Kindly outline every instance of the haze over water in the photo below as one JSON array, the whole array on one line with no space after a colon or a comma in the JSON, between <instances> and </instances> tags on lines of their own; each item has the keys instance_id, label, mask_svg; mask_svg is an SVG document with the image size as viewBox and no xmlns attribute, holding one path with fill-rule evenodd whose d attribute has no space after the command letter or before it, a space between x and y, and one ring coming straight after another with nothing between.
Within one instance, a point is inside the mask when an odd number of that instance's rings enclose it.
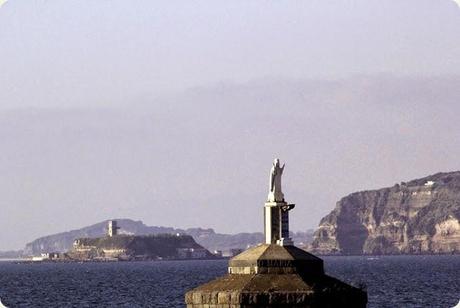
<instances>
[{"instance_id":1,"label":"haze over water","mask_svg":"<svg viewBox=\"0 0 460 308\"><path fill-rule=\"evenodd\" d=\"M287 201L297 204L291 220L291 230L303 230L315 227L342 196L357 190L377 188L442 171L459 170L460 132L457 127L460 93L460 8L451 0L360 1L257 2L235 1L220 3L210 1L184 2L120 1L66 1L10 0L0 7L0 226L0 250L17 249L39 236L78 228L110 218L142 219L146 224L178 227L212 227L221 232L261 231L263 226L260 214L268 188L268 168L275 156L286 162L284 184ZM228 212L239 213L238 219L228 219Z\"/></svg>"}]
</instances>

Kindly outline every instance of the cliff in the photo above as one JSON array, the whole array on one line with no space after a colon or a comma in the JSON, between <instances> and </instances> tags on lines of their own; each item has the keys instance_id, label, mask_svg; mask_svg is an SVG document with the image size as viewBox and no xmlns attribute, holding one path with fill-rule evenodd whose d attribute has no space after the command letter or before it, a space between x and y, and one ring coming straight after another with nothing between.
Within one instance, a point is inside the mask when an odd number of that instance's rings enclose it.
<instances>
[{"instance_id":1,"label":"cliff","mask_svg":"<svg viewBox=\"0 0 460 308\"><path fill-rule=\"evenodd\" d=\"M411 254L434 253L460 253L460 171L450 173L441 173L406 183L397 184L390 188L354 193L340 200L333 211L321 220L318 228L314 235L314 240L310 248L311 251L321 254Z\"/></svg>"},{"instance_id":2,"label":"cliff","mask_svg":"<svg viewBox=\"0 0 460 308\"><path fill-rule=\"evenodd\" d=\"M126 235L118 235L111 237L89 238L83 238L75 240L73 247L67 254L70 259L87 260L91 260L99 258L113 258L129 260L140 259L144 260L159 259L180 259L193 258L197 259L214 257L211 253L195 242L191 236L185 235L178 235L163 234L159 235L140 236Z\"/></svg>"}]
</instances>

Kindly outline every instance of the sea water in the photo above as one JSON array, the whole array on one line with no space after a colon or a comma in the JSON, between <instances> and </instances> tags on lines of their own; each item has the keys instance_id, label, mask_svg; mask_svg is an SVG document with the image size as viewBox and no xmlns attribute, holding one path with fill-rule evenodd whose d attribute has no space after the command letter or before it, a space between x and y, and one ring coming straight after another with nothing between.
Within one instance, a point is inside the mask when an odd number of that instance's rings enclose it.
<instances>
[{"instance_id":1,"label":"sea water","mask_svg":"<svg viewBox=\"0 0 460 308\"><path fill-rule=\"evenodd\" d=\"M190 289L226 273L228 260L209 261L197 261L120 262L110 263L34 263L0 262L0 298L4 305L11 308L18 307L184 307L184 293ZM367 257L323 257L327 274L355 285L365 285L368 291L369 303L368 307L454 307L460 299L460 256L401 256Z\"/></svg>"}]
</instances>

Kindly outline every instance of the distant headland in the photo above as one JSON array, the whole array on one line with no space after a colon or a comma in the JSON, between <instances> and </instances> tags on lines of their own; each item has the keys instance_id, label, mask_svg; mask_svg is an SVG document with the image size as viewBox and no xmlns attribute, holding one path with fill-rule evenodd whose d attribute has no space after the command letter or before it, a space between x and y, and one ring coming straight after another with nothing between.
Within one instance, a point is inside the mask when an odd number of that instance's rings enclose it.
<instances>
[{"instance_id":1,"label":"distant headland","mask_svg":"<svg viewBox=\"0 0 460 308\"><path fill-rule=\"evenodd\" d=\"M315 233L314 240L309 250L321 254L356 255L367 254L371 255L394 254L460 254L460 172L440 173L420 179L399 183L391 187L370 191L356 192L340 200L333 211L321 220L319 227Z\"/></svg>"},{"instance_id":2,"label":"distant headland","mask_svg":"<svg viewBox=\"0 0 460 308\"><path fill-rule=\"evenodd\" d=\"M71 248L64 252L55 251L36 254L27 259L31 261L77 262L92 261L98 261L102 262L111 261L142 261L165 260L190 259L213 259L222 257L222 254L213 254L197 243L192 236L184 234L161 234L137 235L119 234L120 228L116 220L108 221L105 235L98 237L84 237L75 239Z\"/></svg>"}]
</instances>

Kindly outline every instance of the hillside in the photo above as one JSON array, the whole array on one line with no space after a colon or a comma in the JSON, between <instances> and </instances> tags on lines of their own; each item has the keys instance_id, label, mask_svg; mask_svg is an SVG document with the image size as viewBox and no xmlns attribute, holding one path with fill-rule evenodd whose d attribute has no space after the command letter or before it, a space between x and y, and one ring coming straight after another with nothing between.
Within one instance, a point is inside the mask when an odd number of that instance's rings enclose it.
<instances>
[{"instance_id":1,"label":"hillside","mask_svg":"<svg viewBox=\"0 0 460 308\"><path fill-rule=\"evenodd\" d=\"M434 253L460 253L460 171L459 172L441 173L382 189L354 193L340 200L333 211L321 220L319 227L315 233L311 248L313 252L325 254L411 254Z\"/></svg>"},{"instance_id":2,"label":"hillside","mask_svg":"<svg viewBox=\"0 0 460 308\"><path fill-rule=\"evenodd\" d=\"M106 236L108 220L96 224L79 229L60 233L38 238L30 243L26 244L24 251L25 255L35 255L44 252L64 252L70 249L77 238L96 238ZM121 219L116 221L121 228L121 234L132 235L166 234L174 234L179 232L173 228L159 227L151 227L147 226L140 221L135 221L128 219Z\"/></svg>"},{"instance_id":3,"label":"hillside","mask_svg":"<svg viewBox=\"0 0 460 308\"><path fill-rule=\"evenodd\" d=\"M187 229L177 229L169 227L164 227L148 226L140 221L136 221L129 219L117 219L118 226L122 227L119 234L134 235L177 234L187 234L192 236L198 244L211 251L218 250L226 251L233 248L245 248L263 242L264 238L262 233L254 233L224 234L217 233L212 229L193 228ZM78 238L96 238L105 236L108 220L96 224L79 229L38 238L30 243L27 244L24 250L24 255L36 255L45 252L65 252L72 248L73 242ZM297 244L306 244L312 241L313 231L302 232L292 233L292 237Z\"/></svg>"}]
</instances>

